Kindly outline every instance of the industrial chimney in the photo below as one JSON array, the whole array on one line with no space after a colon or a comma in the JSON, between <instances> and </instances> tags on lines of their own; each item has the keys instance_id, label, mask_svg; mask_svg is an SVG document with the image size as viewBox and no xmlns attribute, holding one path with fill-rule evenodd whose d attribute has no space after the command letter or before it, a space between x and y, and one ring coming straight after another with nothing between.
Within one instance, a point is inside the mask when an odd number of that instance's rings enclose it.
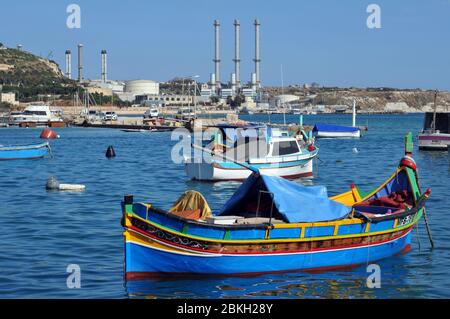
<instances>
[{"instance_id":1,"label":"industrial chimney","mask_svg":"<svg viewBox=\"0 0 450 319\"><path fill-rule=\"evenodd\" d=\"M261 85L260 76L260 61L261 63L260 54L260 23L258 19L255 19L254 26L255 24L255 59L254 57L255 66L256 82L258 89Z\"/></svg>"},{"instance_id":2,"label":"industrial chimney","mask_svg":"<svg viewBox=\"0 0 450 319\"><path fill-rule=\"evenodd\" d=\"M239 20L236 19L234 22L235 30L235 57L233 61L234 61L235 65L235 71L236 83L237 87L240 87L240 37L240 24Z\"/></svg>"},{"instance_id":3,"label":"industrial chimney","mask_svg":"<svg viewBox=\"0 0 450 319\"><path fill-rule=\"evenodd\" d=\"M220 89L220 38L220 33L219 35L220 29L220 25L219 20L215 20L214 22L215 34L215 57L213 61L214 61L215 65L215 70L216 86L216 90Z\"/></svg>"},{"instance_id":4,"label":"industrial chimney","mask_svg":"<svg viewBox=\"0 0 450 319\"><path fill-rule=\"evenodd\" d=\"M211 73L210 76L210 83L211 91L212 95L216 95L216 80L215 73Z\"/></svg>"},{"instance_id":5,"label":"industrial chimney","mask_svg":"<svg viewBox=\"0 0 450 319\"><path fill-rule=\"evenodd\" d=\"M82 44L78 44L78 80L81 84L83 81L83 46Z\"/></svg>"},{"instance_id":6,"label":"industrial chimney","mask_svg":"<svg viewBox=\"0 0 450 319\"><path fill-rule=\"evenodd\" d=\"M101 79L104 84L107 80L107 52L106 50L102 50L101 53Z\"/></svg>"},{"instance_id":7,"label":"industrial chimney","mask_svg":"<svg viewBox=\"0 0 450 319\"><path fill-rule=\"evenodd\" d=\"M237 92L236 91L236 75L237 74L233 73L231 75L231 81L230 79L231 84L232 96L235 96Z\"/></svg>"},{"instance_id":8,"label":"industrial chimney","mask_svg":"<svg viewBox=\"0 0 450 319\"><path fill-rule=\"evenodd\" d=\"M65 53L65 71L66 77L70 79L72 78L71 71L71 52L70 50L66 50Z\"/></svg>"}]
</instances>

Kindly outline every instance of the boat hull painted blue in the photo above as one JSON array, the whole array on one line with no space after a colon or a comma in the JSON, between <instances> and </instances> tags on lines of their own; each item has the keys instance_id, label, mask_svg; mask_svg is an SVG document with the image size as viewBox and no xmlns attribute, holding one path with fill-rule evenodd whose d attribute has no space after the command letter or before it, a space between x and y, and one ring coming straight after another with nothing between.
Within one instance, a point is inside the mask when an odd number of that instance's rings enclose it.
<instances>
[{"instance_id":1,"label":"boat hull painted blue","mask_svg":"<svg viewBox=\"0 0 450 319\"><path fill-rule=\"evenodd\" d=\"M13 150L15 149L7 150L1 150L0 148L0 160L13 160L34 159L43 157L49 153L49 150L47 146L42 146L44 147L36 148L23 149Z\"/></svg>"},{"instance_id":2,"label":"boat hull painted blue","mask_svg":"<svg viewBox=\"0 0 450 319\"><path fill-rule=\"evenodd\" d=\"M335 250L272 255L208 255L199 256L184 254L173 253L126 241L126 254L125 258L126 272L129 277L143 277L165 273L221 275L262 273L333 268L337 268L367 263L386 258L399 253L409 247L411 240L411 230L401 237L388 242L368 246L364 246Z\"/></svg>"}]
</instances>

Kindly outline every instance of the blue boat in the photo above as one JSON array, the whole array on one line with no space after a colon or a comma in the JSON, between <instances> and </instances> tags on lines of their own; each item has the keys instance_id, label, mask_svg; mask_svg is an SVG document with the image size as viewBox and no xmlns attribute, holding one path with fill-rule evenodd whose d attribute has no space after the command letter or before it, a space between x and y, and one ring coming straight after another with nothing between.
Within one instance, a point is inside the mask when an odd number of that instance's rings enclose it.
<instances>
[{"instance_id":1,"label":"blue boat","mask_svg":"<svg viewBox=\"0 0 450 319\"><path fill-rule=\"evenodd\" d=\"M11 146L0 146L0 160L17 160L34 159L41 158L48 154L51 150L50 146L48 142L45 143L29 145Z\"/></svg>"},{"instance_id":2,"label":"blue boat","mask_svg":"<svg viewBox=\"0 0 450 319\"><path fill-rule=\"evenodd\" d=\"M324 186L307 187L282 178L254 172L237 190L220 211L213 213L200 193L193 191L185 192L169 210L164 210L149 203L134 202L132 194L125 196L122 206L125 247L125 271L127 280L164 275L238 275L318 269L332 269L357 265L371 262L410 250L412 230L425 213L425 202L431 191L421 192L416 165L412 157L412 133L406 137L405 155L392 175L383 184L366 193L353 184L350 190L329 198Z\"/></svg>"}]
</instances>

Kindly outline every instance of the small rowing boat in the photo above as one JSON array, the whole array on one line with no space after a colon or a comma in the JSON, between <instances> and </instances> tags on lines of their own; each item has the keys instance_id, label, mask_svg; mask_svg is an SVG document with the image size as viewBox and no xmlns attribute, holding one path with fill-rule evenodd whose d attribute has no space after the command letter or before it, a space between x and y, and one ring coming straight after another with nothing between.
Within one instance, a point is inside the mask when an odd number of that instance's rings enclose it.
<instances>
[{"instance_id":1,"label":"small rowing boat","mask_svg":"<svg viewBox=\"0 0 450 319\"><path fill-rule=\"evenodd\" d=\"M167 211L147 203L134 202L132 194L125 196L122 205L125 248L125 271L127 280L164 275L237 275L348 267L371 262L410 250L412 229L424 215L426 223L425 202L431 191L421 192L416 166L412 156L412 136L410 132L406 139L405 155L391 176L383 184L368 192L362 191L359 187L352 185L350 190L329 198L325 186L313 186L307 187L279 177L266 175L255 172L241 185L220 211L213 213L202 194L189 190Z\"/></svg>"},{"instance_id":2,"label":"small rowing boat","mask_svg":"<svg viewBox=\"0 0 450 319\"><path fill-rule=\"evenodd\" d=\"M11 146L0 146L0 160L15 160L34 159L41 158L48 154L51 150L50 146L48 142L44 143L31 145Z\"/></svg>"},{"instance_id":3,"label":"small rowing boat","mask_svg":"<svg viewBox=\"0 0 450 319\"><path fill-rule=\"evenodd\" d=\"M313 133L315 137L320 138L361 138L361 129L356 126L356 101L353 102L352 126L347 126L328 124L316 124L313 129Z\"/></svg>"}]
</instances>

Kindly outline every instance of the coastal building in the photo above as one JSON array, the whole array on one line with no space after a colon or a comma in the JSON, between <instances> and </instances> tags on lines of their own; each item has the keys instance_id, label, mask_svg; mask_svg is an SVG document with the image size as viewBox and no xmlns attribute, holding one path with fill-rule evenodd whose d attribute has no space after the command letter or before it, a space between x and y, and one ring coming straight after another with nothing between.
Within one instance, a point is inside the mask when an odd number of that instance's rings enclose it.
<instances>
[{"instance_id":1,"label":"coastal building","mask_svg":"<svg viewBox=\"0 0 450 319\"><path fill-rule=\"evenodd\" d=\"M20 104L18 103L20 102L16 101L15 94L14 92L7 92L5 93L0 93L0 102L4 103L8 103L14 105Z\"/></svg>"},{"instance_id":2,"label":"coastal building","mask_svg":"<svg viewBox=\"0 0 450 319\"><path fill-rule=\"evenodd\" d=\"M186 105L190 104L193 105L194 103L194 97L189 95L159 95L144 94L140 95L136 95L135 98L135 102L138 104L145 104L149 102L152 102L159 103L166 106L179 105Z\"/></svg>"}]
</instances>

